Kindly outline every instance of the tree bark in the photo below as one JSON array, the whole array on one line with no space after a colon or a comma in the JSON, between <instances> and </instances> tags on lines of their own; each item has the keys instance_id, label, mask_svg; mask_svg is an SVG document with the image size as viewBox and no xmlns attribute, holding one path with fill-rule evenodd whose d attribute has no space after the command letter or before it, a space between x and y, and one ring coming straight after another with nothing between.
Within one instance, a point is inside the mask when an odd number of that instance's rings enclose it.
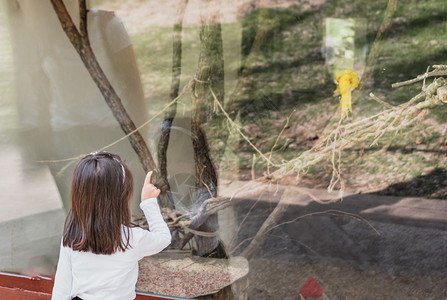
<instances>
[{"instance_id":1,"label":"tree bark","mask_svg":"<svg viewBox=\"0 0 447 300\"><path fill-rule=\"evenodd\" d=\"M202 22L200 34L201 44L199 60L199 67L192 89L192 94L191 98L192 104L191 129L193 137L193 144L195 165L196 181L196 201L193 209L197 209L204 201L217 195L217 173L210 155L210 151L205 133L202 127L203 122L212 121L216 116L212 109L214 100L209 90L210 85L218 97L222 102L224 98L224 69L221 27L220 23L216 22L217 14L215 18L211 17L206 22ZM208 237L196 236L197 247L198 255L207 255L217 249L218 257L226 256L219 242L219 237ZM214 232L218 230L218 225L217 214L212 214L208 218L197 230L208 232Z\"/></svg>"},{"instance_id":2,"label":"tree bark","mask_svg":"<svg viewBox=\"0 0 447 300\"><path fill-rule=\"evenodd\" d=\"M139 132L135 131L136 127L132 120L126 111L119 97L100 66L91 47L88 36L87 27L87 12L85 0L80 0L80 30L78 31L69 14L62 0L50 0L57 15L64 31L80 57L93 80L98 87L106 102L125 134L129 134L130 143L137 154L141 162L145 172L152 170L157 171L157 168L150 152L143 138ZM153 175L155 182L158 182L158 171Z\"/></svg>"},{"instance_id":3,"label":"tree bark","mask_svg":"<svg viewBox=\"0 0 447 300\"><path fill-rule=\"evenodd\" d=\"M160 174L160 180L163 182L166 189L162 189L162 194L161 203L163 207L174 208L175 204L167 192L169 188L167 166L167 152L172 124L176 114L177 102L170 107L165 116L161 129L161 134L158 146L158 159ZM183 0L180 4L177 13L177 18L173 28L173 45L172 68L172 77L170 95L171 101L179 96L182 55L182 26L184 14L188 1L189 0Z\"/></svg>"}]
</instances>

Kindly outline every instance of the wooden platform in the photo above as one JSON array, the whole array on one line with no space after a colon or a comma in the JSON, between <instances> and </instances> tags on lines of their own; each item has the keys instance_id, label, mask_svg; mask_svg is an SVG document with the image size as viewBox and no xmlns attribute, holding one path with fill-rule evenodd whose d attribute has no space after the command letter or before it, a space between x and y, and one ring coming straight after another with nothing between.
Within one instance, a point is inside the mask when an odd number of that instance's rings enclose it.
<instances>
[{"instance_id":1,"label":"wooden platform","mask_svg":"<svg viewBox=\"0 0 447 300\"><path fill-rule=\"evenodd\" d=\"M246 299L246 276L249 270L248 261L243 257L231 257L228 259L206 258L191 255L189 251L173 250L167 250L155 255L143 258L139 263L139 276L137 284L137 290L153 292L157 294L167 294L182 298L225 299Z\"/></svg>"}]
</instances>

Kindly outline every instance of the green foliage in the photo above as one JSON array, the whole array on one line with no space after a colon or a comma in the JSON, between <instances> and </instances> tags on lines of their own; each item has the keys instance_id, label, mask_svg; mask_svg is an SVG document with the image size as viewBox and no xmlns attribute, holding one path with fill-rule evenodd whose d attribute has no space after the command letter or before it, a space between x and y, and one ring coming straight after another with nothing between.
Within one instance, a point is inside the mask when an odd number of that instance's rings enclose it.
<instances>
[{"instance_id":1,"label":"green foliage","mask_svg":"<svg viewBox=\"0 0 447 300\"><path fill-rule=\"evenodd\" d=\"M353 114L349 122L381 111L383 107L368 96L371 91L380 98L394 106L407 101L421 90L422 83L394 89L390 87L392 83L412 78L424 72L428 65L445 63L447 56L446 28L447 6L444 0L422 1L400 1L391 23L380 41L375 40L387 6L388 0L368 1L352 0L325 1L321 6L307 8L297 5L286 8L262 8L245 15L239 24L222 24L224 38L225 69L237 70L238 78L225 77L225 103L237 103L232 115L238 114L243 130L263 153L270 152L289 112L296 110L290 121L290 129L284 131L275 148L272 157L277 162L294 158L313 145L312 136L318 136L337 111L339 100L331 95L336 87L322 54L326 18L358 18L366 20L365 51L369 51L374 43L378 43L379 53L373 66L372 81L367 85L360 86L353 94ZM418 124L394 136L384 136L379 148L348 150L344 155L345 176L354 183L356 174L368 174L376 185L386 173L390 182L421 174L424 168L437 166L441 162L432 156L423 160L405 147L429 152L445 141L438 124L447 122L447 105L432 110L427 118L433 122ZM147 95L159 99L167 99L170 84L172 45L172 28L157 27L132 36ZM197 70L199 42L199 27L192 26L183 28L182 83L186 82ZM251 168L253 149L241 140L237 150L241 168ZM224 124L208 124L206 128L211 139L209 143L219 151L226 147L218 141L219 130L227 130ZM331 169L326 165L309 169L309 176L320 176L324 181ZM235 41L240 34L240 49L225 48L229 38ZM265 162L260 159L254 164L256 169L265 170ZM295 131L300 125L308 126L307 132ZM240 88L237 94L232 94L234 87L239 80ZM387 146L388 152L379 151L381 146Z\"/></svg>"}]
</instances>

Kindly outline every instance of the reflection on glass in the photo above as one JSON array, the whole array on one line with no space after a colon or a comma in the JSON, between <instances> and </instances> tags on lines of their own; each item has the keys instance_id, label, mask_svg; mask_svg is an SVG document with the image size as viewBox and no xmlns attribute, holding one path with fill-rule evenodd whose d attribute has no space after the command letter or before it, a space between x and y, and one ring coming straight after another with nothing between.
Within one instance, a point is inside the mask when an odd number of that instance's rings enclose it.
<instances>
[{"instance_id":1,"label":"reflection on glass","mask_svg":"<svg viewBox=\"0 0 447 300\"><path fill-rule=\"evenodd\" d=\"M446 274L445 262L447 169L446 162L446 103L437 97L437 87L445 84L433 78L445 76L447 5L442 1L398 3L394 1L197 1L178 0L169 2L96 0L89 3L88 26L90 41L97 59L136 126L152 120L140 130L160 171L159 184L164 187L161 202L165 219L170 223L173 239L170 251L141 261L139 290L192 298L219 290L242 299L294 299L445 298ZM0 186L4 192L0 204L0 271L51 275L54 271L69 194L73 160L53 162L96 151L125 135L76 51L67 38L50 3L30 0L10 0L2 2L0 18L0 160L4 171L0 174ZM338 96L334 96L336 74L349 69L360 74L360 84L352 93L352 113L341 120ZM139 159L126 139L106 149L124 157L139 183L145 176ZM64 1L75 24L79 24L78 0ZM393 89L390 84L416 78L432 65L425 79ZM134 222L147 227L134 200ZM215 288L204 291L206 283Z\"/></svg>"}]
</instances>

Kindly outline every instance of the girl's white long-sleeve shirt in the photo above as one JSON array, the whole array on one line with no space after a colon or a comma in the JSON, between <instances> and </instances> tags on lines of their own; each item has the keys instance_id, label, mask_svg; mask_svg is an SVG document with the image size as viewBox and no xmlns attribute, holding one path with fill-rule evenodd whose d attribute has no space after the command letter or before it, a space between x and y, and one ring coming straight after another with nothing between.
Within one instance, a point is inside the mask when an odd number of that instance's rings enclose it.
<instances>
[{"instance_id":1,"label":"girl's white long-sleeve shirt","mask_svg":"<svg viewBox=\"0 0 447 300\"><path fill-rule=\"evenodd\" d=\"M123 252L118 251L110 255L100 255L89 252L74 251L69 247L65 247L61 244L60 253L52 296L52 300L70 300L77 296L85 300L101 299L120 300L136 298L135 287L138 277L138 261L145 256L149 256L158 253L169 245L171 241L171 237L169 229L162 217L156 198L151 198L140 203L140 207L143 211L148 222L150 231L138 227L130 228L130 248Z\"/></svg>"}]
</instances>

